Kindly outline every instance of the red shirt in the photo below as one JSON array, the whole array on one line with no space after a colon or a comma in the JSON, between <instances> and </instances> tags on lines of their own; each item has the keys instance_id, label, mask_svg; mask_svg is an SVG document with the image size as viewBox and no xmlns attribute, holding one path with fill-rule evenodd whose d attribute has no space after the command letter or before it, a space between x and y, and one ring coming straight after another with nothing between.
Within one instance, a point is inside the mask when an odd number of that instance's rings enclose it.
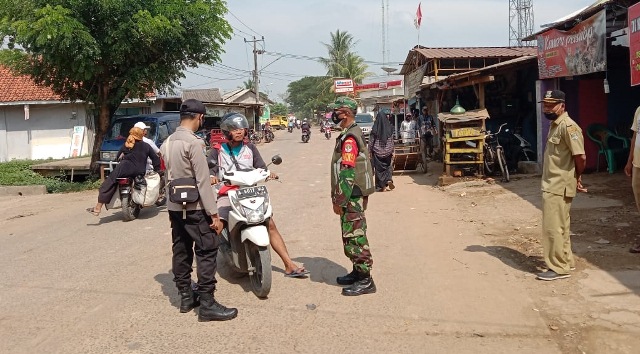
<instances>
[{"instance_id":1,"label":"red shirt","mask_svg":"<svg viewBox=\"0 0 640 354\"><path fill-rule=\"evenodd\" d=\"M348 137L342 144L342 165L350 167L355 167L356 159L359 153L357 144L356 140L352 137Z\"/></svg>"}]
</instances>

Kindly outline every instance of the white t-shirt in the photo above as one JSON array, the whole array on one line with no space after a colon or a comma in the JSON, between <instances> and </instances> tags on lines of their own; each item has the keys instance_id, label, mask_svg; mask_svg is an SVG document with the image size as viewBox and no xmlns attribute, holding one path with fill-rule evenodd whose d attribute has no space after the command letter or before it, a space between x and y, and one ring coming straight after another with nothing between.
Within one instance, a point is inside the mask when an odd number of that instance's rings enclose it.
<instances>
[{"instance_id":1,"label":"white t-shirt","mask_svg":"<svg viewBox=\"0 0 640 354\"><path fill-rule=\"evenodd\" d=\"M154 141L146 137L143 137L143 141L149 145L156 154L157 154L161 151L159 149L154 142ZM152 162L150 158L147 158L147 165L146 170L149 171L153 171L153 166Z\"/></svg>"},{"instance_id":2,"label":"white t-shirt","mask_svg":"<svg viewBox=\"0 0 640 354\"><path fill-rule=\"evenodd\" d=\"M634 148L633 146L634 155L632 163L634 167L640 168L640 138L639 139L636 134L636 140ZM634 117L633 124L631 128L634 132L638 133L638 127L639 123L638 121L640 118L640 107L638 107L634 113Z\"/></svg>"}]
</instances>

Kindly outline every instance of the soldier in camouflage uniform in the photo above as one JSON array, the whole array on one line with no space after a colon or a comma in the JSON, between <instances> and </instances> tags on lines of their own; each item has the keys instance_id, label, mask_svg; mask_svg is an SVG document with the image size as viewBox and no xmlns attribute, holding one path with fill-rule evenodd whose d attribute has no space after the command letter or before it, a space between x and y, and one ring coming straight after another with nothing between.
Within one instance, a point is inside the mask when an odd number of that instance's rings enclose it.
<instances>
[{"instance_id":1,"label":"soldier in camouflage uniform","mask_svg":"<svg viewBox=\"0 0 640 354\"><path fill-rule=\"evenodd\" d=\"M367 229L365 214L368 198L375 190L371 165L361 129L355 122L355 116L357 104L353 99L346 97L339 97L332 106L334 110L333 119L335 123L339 124L343 131L337 139L331 166L331 176L332 180L331 191L334 212L340 216L343 242L345 255L353 262L353 269L351 273L337 278L337 283L341 285L350 285L342 290L342 295L353 296L377 292L370 273L373 262L366 233Z\"/></svg>"}]
</instances>

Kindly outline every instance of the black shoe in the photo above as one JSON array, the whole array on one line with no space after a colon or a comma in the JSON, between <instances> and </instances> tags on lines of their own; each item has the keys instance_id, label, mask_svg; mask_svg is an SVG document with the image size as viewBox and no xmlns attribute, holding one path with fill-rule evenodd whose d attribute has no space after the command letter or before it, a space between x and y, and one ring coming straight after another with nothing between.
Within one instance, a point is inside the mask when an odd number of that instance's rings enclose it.
<instances>
[{"instance_id":1,"label":"black shoe","mask_svg":"<svg viewBox=\"0 0 640 354\"><path fill-rule=\"evenodd\" d=\"M568 278L572 275L568 274L559 274L551 270L541 273L537 274L536 278L540 280L549 281Z\"/></svg>"},{"instance_id":2,"label":"black shoe","mask_svg":"<svg viewBox=\"0 0 640 354\"><path fill-rule=\"evenodd\" d=\"M200 301L201 303L198 316L198 320L201 322L214 321L223 321L230 320L236 317L238 313L237 309L233 308L228 308L220 304L214 299L213 294L205 293L200 293Z\"/></svg>"},{"instance_id":3,"label":"black shoe","mask_svg":"<svg viewBox=\"0 0 640 354\"><path fill-rule=\"evenodd\" d=\"M342 295L349 296L357 296L359 295L375 293L377 289L373 280L371 276L367 276L367 277L357 281L350 286L342 290Z\"/></svg>"},{"instance_id":4,"label":"black shoe","mask_svg":"<svg viewBox=\"0 0 640 354\"><path fill-rule=\"evenodd\" d=\"M195 293L191 287L180 289L179 292L181 297L180 312L182 313L186 313L190 311L199 305L198 297L197 293Z\"/></svg>"},{"instance_id":5,"label":"black shoe","mask_svg":"<svg viewBox=\"0 0 640 354\"><path fill-rule=\"evenodd\" d=\"M339 285L351 285L362 278L362 277L358 271L354 268L350 273L344 276L337 277L336 280Z\"/></svg>"}]
</instances>

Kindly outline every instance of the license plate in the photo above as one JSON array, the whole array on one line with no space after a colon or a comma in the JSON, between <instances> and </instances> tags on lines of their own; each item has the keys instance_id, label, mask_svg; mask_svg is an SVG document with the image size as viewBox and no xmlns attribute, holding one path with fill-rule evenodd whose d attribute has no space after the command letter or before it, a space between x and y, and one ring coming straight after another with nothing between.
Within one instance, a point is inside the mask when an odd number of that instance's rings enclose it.
<instances>
[{"instance_id":1,"label":"license plate","mask_svg":"<svg viewBox=\"0 0 640 354\"><path fill-rule=\"evenodd\" d=\"M237 194L238 199L243 199L256 197L261 196L266 196L267 194L267 188L264 186L255 186L257 187L252 187L242 188L238 190L237 191L236 196Z\"/></svg>"}]
</instances>

